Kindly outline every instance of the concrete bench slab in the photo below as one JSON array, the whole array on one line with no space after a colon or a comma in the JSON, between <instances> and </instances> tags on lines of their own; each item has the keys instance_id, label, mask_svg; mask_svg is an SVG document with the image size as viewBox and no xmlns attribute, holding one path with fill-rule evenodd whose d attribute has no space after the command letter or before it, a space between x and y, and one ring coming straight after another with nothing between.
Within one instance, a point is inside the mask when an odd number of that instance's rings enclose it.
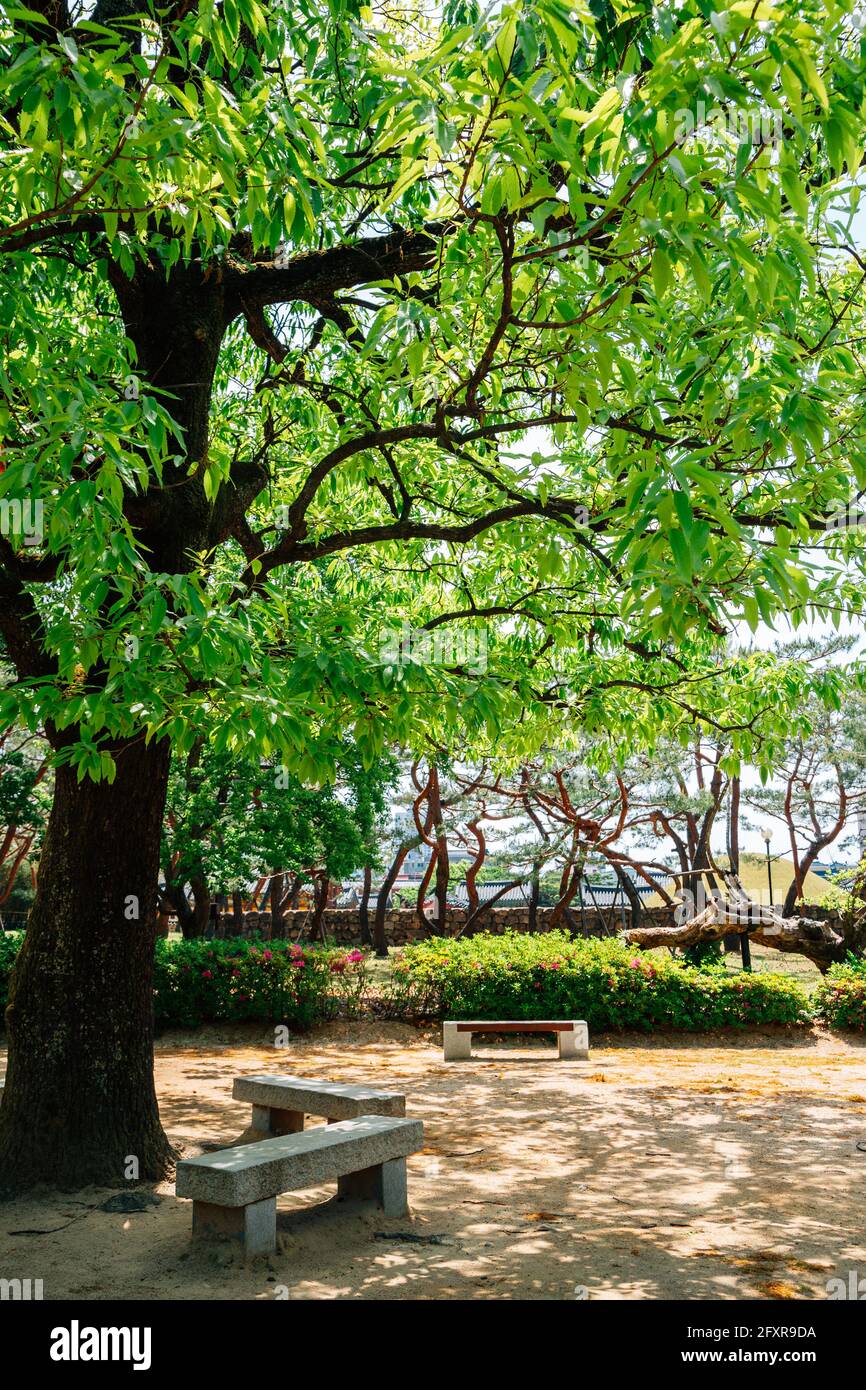
<instances>
[{"instance_id":1,"label":"concrete bench slab","mask_svg":"<svg viewBox=\"0 0 866 1390\"><path fill-rule=\"evenodd\" d=\"M339 1196L372 1199L389 1217L407 1214L406 1157L423 1147L423 1122L373 1114L354 1119L222 1150L177 1163L176 1195L193 1199L193 1237L231 1236L243 1239L247 1255L270 1253L276 1249L276 1197L282 1193L312 1187L337 1179Z\"/></svg>"},{"instance_id":2,"label":"concrete bench slab","mask_svg":"<svg viewBox=\"0 0 866 1390\"><path fill-rule=\"evenodd\" d=\"M295 1076L253 1075L235 1078L233 1085L233 1099L251 1102L252 1108L252 1129L272 1135L303 1132L305 1114L326 1118L330 1122L353 1119L363 1115L381 1115L400 1117L405 1116L405 1095L362 1085L349 1085Z\"/></svg>"},{"instance_id":3,"label":"concrete bench slab","mask_svg":"<svg viewBox=\"0 0 866 1390\"><path fill-rule=\"evenodd\" d=\"M571 1020L455 1020L443 1022L444 1060L459 1060L471 1057L471 1039L473 1033L527 1033L552 1032L557 1035L559 1059L587 1060L589 1056L588 1027L585 1021Z\"/></svg>"}]
</instances>

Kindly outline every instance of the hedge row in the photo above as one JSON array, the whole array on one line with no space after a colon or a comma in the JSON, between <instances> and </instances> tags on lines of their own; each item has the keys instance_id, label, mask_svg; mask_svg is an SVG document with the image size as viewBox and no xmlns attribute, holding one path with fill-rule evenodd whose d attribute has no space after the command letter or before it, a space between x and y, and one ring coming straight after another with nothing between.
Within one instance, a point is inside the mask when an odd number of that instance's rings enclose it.
<instances>
[{"instance_id":1,"label":"hedge row","mask_svg":"<svg viewBox=\"0 0 866 1390\"><path fill-rule=\"evenodd\" d=\"M693 1031L772 1024L807 1025L815 1016L832 1027L866 1030L866 961L833 967L811 1000L800 985L789 977L771 974L726 974L723 968L699 968L664 956L640 952L616 940L575 941L562 932L535 936L515 933L456 940L434 939L408 947L395 958L392 983L374 996L363 952L279 942L221 941L157 941L153 1003L158 1028L251 1020L286 1024L300 1030L334 1016L358 1016L368 1003L390 1017L584 1018L593 1032L664 1027ZM7 1002L9 975L23 935L0 933L0 1019Z\"/></svg>"},{"instance_id":2,"label":"hedge row","mask_svg":"<svg viewBox=\"0 0 866 1390\"><path fill-rule=\"evenodd\" d=\"M328 1018L357 1012L366 986L365 956L360 952L302 946L287 942L214 941L204 940L169 942L159 938L155 951L154 1009L157 1028L173 1026L194 1027L208 1023L253 1020L284 1023L300 1031ZM0 934L0 1009L5 1009L12 965L24 934Z\"/></svg>"},{"instance_id":3,"label":"hedge row","mask_svg":"<svg viewBox=\"0 0 866 1390\"><path fill-rule=\"evenodd\" d=\"M809 1000L801 985L787 977L769 974L727 974L721 968L700 969L669 958L642 953L616 940L574 941L562 932L542 935L482 935L466 940L430 940L407 948L395 968L432 997L434 1014L445 1017L586 1019L591 1032L627 1029L649 1030L661 1026L694 1031L769 1024L804 1025L812 1019Z\"/></svg>"},{"instance_id":4,"label":"hedge row","mask_svg":"<svg viewBox=\"0 0 866 1390\"><path fill-rule=\"evenodd\" d=\"M846 965L833 965L817 987L814 999L816 1017L829 1026L842 1029L866 1031L866 961L851 957Z\"/></svg>"}]
</instances>

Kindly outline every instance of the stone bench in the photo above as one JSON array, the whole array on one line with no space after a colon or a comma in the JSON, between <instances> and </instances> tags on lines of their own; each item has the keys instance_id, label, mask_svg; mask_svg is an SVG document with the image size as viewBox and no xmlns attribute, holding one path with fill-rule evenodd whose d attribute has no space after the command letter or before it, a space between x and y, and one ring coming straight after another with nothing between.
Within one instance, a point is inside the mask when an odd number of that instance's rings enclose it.
<instances>
[{"instance_id":1,"label":"stone bench","mask_svg":"<svg viewBox=\"0 0 866 1390\"><path fill-rule=\"evenodd\" d=\"M233 1085L233 1098L252 1103L252 1129L274 1136L304 1131L305 1114L323 1117L330 1123L356 1118L362 1115L383 1115L402 1118L405 1114L405 1095L360 1085L345 1085L295 1076L256 1075L235 1078Z\"/></svg>"},{"instance_id":2,"label":"stone bench","mask_svg":"<svg viewBox=\"0 0 866 1390\"><path fill-rule=\"evenodd\" d=\"M357 1118L222 1150L177 1163L176 1195L193 1199L193 1238L228 1236L242 1239L247 1255L271 1253L276 1249L276 1197L281 1193L312 1187L337 1179L339 1196L372 1200L389 1216L404 1216L407 1211L406 1157L423 1147L423 1122L372 1114Z\"/></svg>"},{"instance_id":3,"label":"stone bench","mask_svg":"<svg viewBox=\"0 0 866 1390\"><path fill-rule=\"evenodd\" d=\"M589 1056L588 1029L585 1021L491 1020L444 1021L443 1028L444 1059L452 1061L471 1057L471 1039L473 1033L531 1033L552 1032L557 1035L559 1057L586 1060Z\"/></svg>"}]
</instances>

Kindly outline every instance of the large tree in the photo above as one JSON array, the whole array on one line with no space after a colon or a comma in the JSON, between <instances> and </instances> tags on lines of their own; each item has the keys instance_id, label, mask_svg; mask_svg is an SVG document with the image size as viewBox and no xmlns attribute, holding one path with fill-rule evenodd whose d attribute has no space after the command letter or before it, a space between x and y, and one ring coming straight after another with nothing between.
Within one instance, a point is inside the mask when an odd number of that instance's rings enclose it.
<instances>
[{"instance_id":1,"label":"large tree","mask_svg":"<svg viewBox=\"0 0 866 1390\"><path fill-rule=\"evenodd\" d=\"M844 4L687 1L671 9L607 0L574 11L557 0L518 0L486 16L469 0L436 7L213 0L98 0L92 12L56 0L0 17L2 423L0 633L16 674L0 694L0 722L45 728L53 750L55 790L35 901L7 1012L9 1063L0 1117L0 1168L4 1184L118 1182L132 1152L144 1178L161 1177L171 1159L151 1080L151 977L160 835L172 745L182 758L203 735L219 753L255 745L309 783L326 771L314 748L348 726L368 761L392 738L414 747L528 753L582 725L634 744L660 720L721 722L745 750L758 703L784 706L771 677L732 685L726 709L708 649L733 620L861 606L858 533L837 529L816 557L807 542L866 480L860 351L863 263L849 230L863 143L861 40ZM447 648L442 635L457 628L473 638Z\"/></svg>"}]
</instances>

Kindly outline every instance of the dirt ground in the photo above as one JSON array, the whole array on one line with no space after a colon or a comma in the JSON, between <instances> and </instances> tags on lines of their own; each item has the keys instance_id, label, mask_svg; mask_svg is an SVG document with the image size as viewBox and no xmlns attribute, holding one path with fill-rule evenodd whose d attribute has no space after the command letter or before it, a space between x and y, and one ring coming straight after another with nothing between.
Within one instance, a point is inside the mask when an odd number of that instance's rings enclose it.
<instances>
[{"instance_id":1,"label":"dirt ground","mask_svg":"<svg viewBox=\"0 0 866 1390\"><path fill-rule=\"evenodd\" d=\"M171 1182L155 1189L156 1203L132 1212L102 1210L109 1189L0 1204L0 1277L43 1278L45 1299L370 1299L658 1299L825 1298L827 1279L866 1269L866 1043L815 1032L788 1037L767 1031L738 1036L593 1038L590 1062L558 1062L554 1049L538 1039L481 1045L472 1061L444 1064L436 1032L397 1024L330 1024L278 1051L260 1033L244 1030L165 1036L157 1046L157 1084L165 1127L186 1156L234 1141L249 1122L249 1107L231 1100L231 1079L239 1073L287 1072L406 1090L409 1114L425 1121L425 1150L409 1160L410 1218L388 1219L357 1205L337 1202L331 1187L285 1196L278 1201L279 1254L249 1263L230 1245L191 1247L191 1203L176 1200Z\"/></svg>"}]
</instances>

